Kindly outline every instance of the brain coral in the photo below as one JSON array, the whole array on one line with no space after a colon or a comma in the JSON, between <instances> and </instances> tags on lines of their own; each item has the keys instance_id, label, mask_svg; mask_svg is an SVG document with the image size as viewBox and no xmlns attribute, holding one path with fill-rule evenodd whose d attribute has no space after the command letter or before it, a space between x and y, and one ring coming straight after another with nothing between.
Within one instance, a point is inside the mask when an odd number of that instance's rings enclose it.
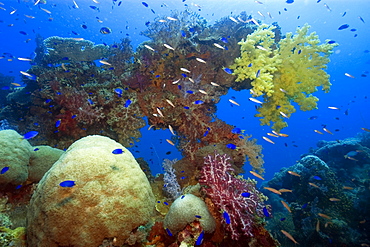
<instances>
[{"instance_id":1,"label":"brain coral","mask_svg":"<svg viewBox=\"0 0 370 247\"><path fill-rule=\"evenodd\" d=\"M9 184L18 185L26 181L28 176L28 166L29 160L31 155L32 147L28 141L23 138L20 134L13 130L2 130L0 133L0 170L6 167L9 167L9 170L0 175L0 184Z\"/></svg>"},{"instance_id":2,"label":"brain coral","mask_svg":"<svg viewBox=\"0 0 370 247\"><path fill-rule=\"evenodd\" d=\"M41 180L31 200L27 215L28 225L27 233L29 246L47 247L70 246L78 247L99 246L107 238L116 238L117 245L121 246L129 236L132 230L148 222L153 211L155 203L153 194L148 180L131 153L120 144L109 138L101 136L89 136L81 139L72 144ZM67 180L75 181L75 185L71 187L61 187L60 183ZM113 154L112 150L122 149L123 154Z\"/></svg>"}]
</instances>

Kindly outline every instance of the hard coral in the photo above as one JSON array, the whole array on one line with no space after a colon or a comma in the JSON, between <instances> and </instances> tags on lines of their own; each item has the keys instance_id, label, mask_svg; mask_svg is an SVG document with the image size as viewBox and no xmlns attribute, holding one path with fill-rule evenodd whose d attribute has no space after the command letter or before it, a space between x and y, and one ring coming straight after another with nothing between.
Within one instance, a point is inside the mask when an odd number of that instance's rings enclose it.
<instances>
[{"instance_id":1,"label":"hard coral","mask_svg":"<svg viewBox=\"0 0 370 247\"><path fill-rule=\"evenodd\" d=\"M282 117L289 118L296 110L291 102L295 102L299 105L301 110L306 111L311 110L316 108L318 99L311 94L317 91L317 86L322 86L324 91L328 92L330 88L329 76L324 70L330 60L328 58L336 44L321 44L319 39L315 32L307 34L310 26L306 24L301 28L297 28L297 34L287 33L285 38L281 40L277 45L275 42L274 26L262 25L253 33L239 43L241 46L241 57L235 59L235 64L231 67L237 77L236 81L242 81L248 79L253 80L252 84L253 88L253 97L264 96L264 103L257 109L259 112L256 117L262 117L261 122L262 125L269 125L273 122L273 129L278 131L287 126Z\"/></svg>"},{"instance_id":2,"label":"hard coral","mask_svg":"<svg viewBox=\"0 0 370 247\"><path fill-rule=\"evenodd\" d=\"M264 216L264 210L270 211L265 205L264 202L267 198L255 188L256 182L253 180L246 180L240 177L237 177L232 174L233 170L229 161L230 157L226 155L220 155L215 153L214 157L210 155L205 158L205 164L201 171L201 176L199 180L200 184L205 185L204 190L211 199L214 204L222 213L223 217L222 221L233 240L237 240L242 237L252 237L253 235L252 231L258 219Z\"/></svg>"}]
</instances>

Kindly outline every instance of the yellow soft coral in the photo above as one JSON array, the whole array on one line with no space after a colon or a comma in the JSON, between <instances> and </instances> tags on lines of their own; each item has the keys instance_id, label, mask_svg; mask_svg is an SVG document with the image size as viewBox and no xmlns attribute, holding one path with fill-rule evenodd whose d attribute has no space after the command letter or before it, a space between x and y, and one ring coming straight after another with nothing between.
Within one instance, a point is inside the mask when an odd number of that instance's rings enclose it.
<instances>
[{"instance_id":1,"label":"yellow soft coral","mask_svg":"<svg viewBox=\"0 0 370 247\"><path fill-rule=\"evenodd\" d=\"M270 125L272 121L274 124L272 128L278 131L287 126L284 117L289 117L296 110L291 103L292 101L297 103L303 111L311 110L317 108L317 103L318 99L311 94L317 91L317 86L322 86L324 91L328 92L330 88L329 75L323 70L327 68L327 63L331 60L327 57L332 53L332 49L338 44L323 44L319 45L320 41L315 32L307 35L308 30L310 26L306 24L301 28L297 28L297 34L287 33L285 38L281 40L277 45L275 42L275 33L272 31L277 27L264 24L258 27L258 29L247 37L247 39L239 42L241 46L241 57L235 59L235 63L231 67L237 77L236 81L242 81L248 79L252 80L252 93L254 97L263 95L264 99L264 103L258 109L259 113L255 115L262 118L261 125Z\"/></svg>"}]
</instances>

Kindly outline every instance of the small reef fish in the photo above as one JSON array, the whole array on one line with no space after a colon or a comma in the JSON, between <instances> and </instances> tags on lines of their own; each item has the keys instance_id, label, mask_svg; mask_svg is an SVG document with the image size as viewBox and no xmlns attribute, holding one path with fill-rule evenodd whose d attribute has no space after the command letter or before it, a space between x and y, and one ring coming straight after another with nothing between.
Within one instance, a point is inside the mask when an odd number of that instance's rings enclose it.
<instances>
[{"instance_id":1,"label":"small reef fish","mask_svg":"<svg viewBox=\"0 0 370 247\"><path fill-rule=\"evenodd\" d=\"M61 123L61 119L58 119L55 124L56 129L57 128L60 127Z\"/></svg>"},{"instance_id":2,"label":"small reef fish","mask_svg":"<svg viewBox=\"0 0 370 247\"><path fill-rule=\"evenodd\" d=\"M214 82L210 82L211 85L214 86L219 87L220 85ZM364 129L364 128L363 127L363 129ZM369 131L370 133L370 130Z\"/></svg>"},{"instance_id":3,"label":"small reef fish","mask_svg":"<svg viewBox=\"0 0 370 247\"><path fill-rule=\"evenodd\" d=\"M288 192L292 192L292 190L288 189L280 189L278 190L282 193Z\"/></svg>"},{"instance_id":4,"label":"small reef fish","mask_svg":"<svg viewBox=\"0 0 370 247\"><path fill-rule=\"evenodd\" d=\"M201 89L198 90L198 91L203 94L207 95L208 93L205 91Z\"/></svg>"},{"instance_id":5,"label":"small reef fish","mask_svg":"<svg viewBox=\"0 0 370 247\"><path fill-rule=\"evenodd\" d=\"M34 77L32 75L26 72L22 71L20 71L21 74L26 76L29 77Z\"/></svg>"},{"instance_id":6,"label":"small reef fish","mask_svg":"<svg viewBox=\"0 0 370 247\"><path fill-rule=\"evenodd\" d=\"M348 24L344 24L342 25L337 29L339 30L343 30L348 28L350 26Z\"/></svg>"},{"instance_id":7,"label":"small reef fish","mask_svg":"<svg viewBox=\"0 0 370 247\"><path fill-rule=\"evenodd\" d=\"M300 244L293 238L293 236L287 232L283 230L280 231L288 238L296 244Z\"/></svg>"},{"instance_id":8,"label":"small reef fish","mask_svg":"<svg viewBox=\"0 0 370 247\"><path fill-rule=\"evenodd\" d=\"M272 133L267 133L267 135L278 138L279 136Z\"/></svg>"},{"instance_id":9,"label":"small reef fish","mask_svg":"<svg viewBox=\"0 0 370 247\"><path fill-rule=\"evenodd\" d=\"M263 187L263 188L272 192L279 195L281 195L283 194L279 191L273 188L269 187Z\"/></svg>"},{"instance_id":10,"label":"small reef fish","mask_svg":"<svg viewBox=\"0 0 370 247\"><path fill-rule=\"evenodd\" d=\"M175 105L171 102L173 101L171 101L167 99L166 98L166 102L173 107L175 107Z\"/></svg>"},{"instance_id":11,"label":"small reef fish","mask_svg":"<svg viewBox=\"0 0 370 247\"><path fill-rule=\"evenodd\" d=\"M229 68L223 68L224 71L229 74L232 74L234 72Z\"/></svg>"},{"instance_id":12,"label":"small reef fish","mask_svg":"<svg viewBox=\"0 0 370 247\"><path fill-rule=\"evenodd\" d=\"M225 50L226 49L222 46L216 43L214 43L214 46L218 47L217 48Z\"/></svg>"},{"instance_id":13,"label":"small reef fish","mask_svg":"<svg viewBox=\"0 0 370 247\"><path fill-rule=\"evenodd\" d=\"M171 46L167 44L163 44L164 48L165 46L166 48L174 51L175 49Z\"/></svg>"},{"instance_id":14,"label":"small reef fish","mask_svg":"<svg viewBox=\"0 0 370 247\"><path fill-rule=\"evenodd\" d=\"M354 76L348 73L345 73L344 75L351 78L356 78Z\"/></svg>"},{"instance_id":15,"label":"small reef fish","mask_svg":"<svg viewBox=\"0 0 370 247\"><path fill-rule=\"evenodd\" d=\"M226 147L233 150L237 149L237 146L234 144L230 143L226 145Z\"/></svg>"},{"instance_id":16,"label":"small reef fish","mask_svg":"<svg viewBox=\"0 0 370 247\"><path fill-rule=\"evenodd\" d=\"M242 194L241 192L241 196L244 197L250 197L251 193L247 192L243 192Z\"/></svg>"},{"instance_id":17,"label":"small reef fish","mask_svg":"<svg viewBox=\"0 0 370 247\"><path fill-rule=\"evenodd\" d=\"M202 59L197 57L196 59L195 57L196 61L197 61L201 63L207 64L206 63L206 61Z\"/></svg>"},{"instance_id":18,"label":"small reef fish","mask_svg":"<svg viewBox=\"0 0 370 247\"><path fill-rule=\"evenodd\" d=\"M263 214L264 212L265 217L270 217L270 214L267 208L266 209L266 205L263 209Z\"/></svg>"},{"instance_id":19,"label":"small reef fish","mask_svg":"<svg viewBox=\"0 0 370 247\"><path fill-rule=\"evenodd\" d=\"M175 132L174 131L172 126L170 125L168 125L168 127L169 129L172 134L172 135L176 136Z\"/></svg>"},{"instance_id":20,"label":"small reef fish","mask_svg":"<svg viewBox=\"0 0 370 247\"><path fill-rule=\"evenodd\" d=\"M330 13L332 11L330 7L325 3L324 5L327 9Z\"/></svg>"},{"instance_id":21,"label":"small reef fish","mask_svg":"<svg viewBox=\"0 0 370 247\"><path fill-rule=\"evenodd\" d=\"M268 142L272 144L275 144L275 142L274 142L270 139L268 137L262 136L263 139Z\"/></svg>"},{"instance_id":22,"label":"small reef fish","mask_svg":"<svg viewBox=\"0 0 370 247\"><path fill-rule=\"evenodd\" d=\"M1 175L5 173L9 170L9 167L3 167L0 172Z\"/></svg>"},{"instance_id":23,"label":"small reef fish","mask_svg":"<svg viewBox=\"0 0 370 247\"><path fill-rule=\"evenodd\" d=\"M158 113L161 117L165 117L164 116L162 112L159 108L156 108L156 109Z\"/></svg>"},{"instance_id":24,"label":"small reef fish","mask_svg":"<svg viewBox=\"0 0 370 247\"><path fill-rule=\"evenodd\" d=\"M332 106L330 106L327 108L334 110L340 110L340 108Z\"/></svg>"},{"instance_id":25,"label":"small reef fish","mask_svg":"<svg viewBox=\"0 0 370 247\"><path fill-rule=\"evenodd\" d=\"M174 21L178 21L178 19L171 17L167 17L168 20Z\"/></svg>"},{"instance_id":26,"label":"small reef fish","mask_svg":"<svg viewBox=\"0 0 370 247\"><path fill-rule=\"evenodd\" d=\"M173 236L173 235L169 229L167 228L165 228L167 234L171 237Z\"/></svg>"},{"instance_id":27,"label":"small reef fish","mask_svg":"<svg viewBox=\"0 0 370 247\"><path fill-rule=\"evenodd\" d=\"M319 134L323 135L323 133L315 129L314 132L318 133Z\"/></svg>"},{"instance_id":28,"label":"small reef fish","mask_svg":"<svg viewBox=\"0 0 370 247\"><path fill-rule=\"evenodd\" d=\"M51 14L51 11L48 10L43 8L39 8L48 14Z\"/></svg>"},{"instance_id":29,"label":"small reef fish","mask_svg":"<svg viewBox=\"0 0 370 247\"><path fill-rule=\"evenodd\" d=\"M26 132L28 133L24 134L23 139L27 139L26 140L33 138L37 136L39 132L35 131L29 131L31 132Z\"/></svg>"},{"instance_id":30,"label":"small reef fish","mask_svg":"<svg viewBox=\"0 0 370 247\"><path fill-rule=\"evenodd\" d=\"M194 104L198 104L199 105L204 103L205 102L201 100L197 100L192 103Z\"/></svg>"},{"instance_id":31,"label":"small reef fish","mask_svg":"<svg viewBox=\"0 0 370 247\"><path fill-rule=\"evenodd\" d=\"M184 68L180 68L180 70L187 73L191 73L188 69Z\"/></svg>"},{"instance_id":32,"label":"small reef fish","mask_svg":"<svg viewBox=\"0 0 370 247\"><path fill-rule=\"evenodd\" d=\"M99 60L99 62L105 65L112 66L112 64L108 63L108 62L103 60Z\"/></svg>"},{"instance_id":33,"label":"small reef fish","mask_svg":"<svg viewBox=\"0 0 370 247\"><path fill-rule=\"evenodd\" d=\"M291 210L288 204L282 200L281 201L282 205L291 213Z\"/></svg>"},{"instance_id":34,"label":"small reef fish","mask_svg":"<svg viewBox=\"0 0 370 247\"><path fill-rule=\"evenodd\" d=\"M349 190L353 190L355 188L348 186L343 186L343 189Z\"/></svg>"},{"instance_id":35,"label":"small reef fish","mask_svg":"<svg viewBox=\"0 0 370 247\"><path fill-rule=\"evenodd\" d=\"M321 188L317 185L313 183L309 182L308 184L311 186L315 187L316 188L320 189Z\"/></svg>"},{"instance_id":36,"label":"small reef fish","mask_svg":"<svg viewBox=\"0 0 370 247\"><path fill-rule=\"evenodd\" d=\"M234 22L237 23L239 23L235 18L230 16L229 19Z\"/></svg>"},{"instance_id":37,"label":"small reef fish","mask_svg":"<svg viewBox=\"0 0 370 247\"><path fill-rule=\"evenodd\" d=\"M22 85L18 83L11 83L11 85L13 85L17 87L20 87Z\"/></svg>"},{"instance_id":38,"label":"small reef fish","mask_svg":"<svg viewBox=\"0 0 370 247\"><path fill-rule=\"evenodd\" d=\"M319 232L320 230L320 222L321 221L317 220L316 227L316 231Z\"/></svg>"},{"instance_id":39,"label":"small reef fish","mask_svg":"<svg viewBox=\"0 0 370 247\"><path fill-rule=\"evenodd\" d=\"M155 51L155 49L154 49L148 45L144 45L144 47L152 51Z\"/></svg>"},{"instance_id":40,"label":"small reef fish","mask_svg":"<svg viewBox=\"0 0 370 247\"><path fill-rule=\"evenodd\" d=\"M62 182L59 184L61 187L72 187L76 185L75 182L76 181L67 180Z\"/></svg>"},{"instance_id":41,"label":"small reef fish","mask_svg":"<svg viewBox=\"0 0 370 247\"><path fill-rule=\"evenodd\" d=\"M176 84L181 80L179 79L177 80L172 82L172 84Z\"/></svg>"},{"instance_id":42,"label":"small reef fish","mask_svg":"<svg viewBox=\"0 0 370 247\"><path fill-rule=\"evenodd\" d=\"M231 221L230 220L229 214L225 211L224 210L223 215L222 213L224 220L225 218L225 223L228 224L230 224Z\"/></svg>"},{"instance_id":43,"label":"small reef fish","mask_svg":"<svg viewBox=\"0 0 370 247\"><path fill-rule=\"evenodd\" d=\"M256 48L257 48L264 51L269 51L267 49L261 46L257 45Z\"/></svg>"},{"instance_id":44,"label":"small reef fish","mask_svg":"<svg viewBox=\"0 0 370 247\"><path fill-rule=\"evenodd\" d=\"M265 16L259 11L256 12L262 17L265 18Z\"/></svg>"},{"instance_id":45,"label":"small reef fish","mask_svg":"<svg viewBox=\"0 0 370 247\"><path fill-rule=\"evenodd\" d=\"M10 15L14 14L17 10L18 9L15 9L9 13Z\"/></svg>"},{"instance_id":46,"label":"small reef fish","mask_svg":"<svg viewBox=\"0 0 370 247\"><path fill-rule=\"evenodd\" d=\"M79 7L76 2L77 1L73 0L74 5L78 10Z\"/></svg>"},{"instance_id":47,"label":"small reef fish","mask_svg":"<svg viewBox=\"0 0 370 247\"><path fill-rule=\"evenodd\" d=\"M336 202L341 201L340 199L336 198L330 198L328 199L332 202Z\"/></svg>"},{"instance_id":48,"label":"small reef fish","mask_svg":"<svg viewBox=\"0 0 370 247\"><path fill-rule=\"evenodd\" d=\"M240 106L240 104L235 101L231 99L229 99L229 102L235 105Z\"/></svg>"},{"instance_id":49,"label":"small reef fish","mask_svg":"<svg viewBox=\"0 0 370 247\"><path fill-rule=\"evenodd\" d=\"M360 128L363 130L367 132L370 132L370 129L364 128Z\"/></svg>"},{"instance_id":50,"label":"small reef fish","mask_svg":"<svg viewBox=\"0 0 370 247\"><path fill-rule=\"evenodd\" d=\"M364 19L360 16L358 16L359 19L364 23L365 23Z\"/></svg>"},{"instance_id":51,"label":"small reef fish","mask_svg":"<svg viewBox=\"0 0 370 247\"><path fill-rule=\"evenodd\" d=\"M333 218L325 214L319 213L318 214L319 216L327 219L331 219Z\"/></svg>"},{"instance_id":52,"label":"small reef fish","mask_svg":"<svg viewBox=\"0 0 370 247\"><path fill-rule=\"evenodd\" d=\"M250 97L249 100L255 103L262 104L264 103L254 98Z\"/></svg>"},{"instance_id":53,"label":"small reef fish","mask_svg":"<svg viewBox=\"0 0 370 247\"><path fill-rule=\"evenodd\" d=\"M188 80L194 84L196 82L191 78L189 76Z\"/></svg>"},{"instance_id":54,"label":"small reef fish","mask_svg":"<svg viewBox=\"0 0 370 247\"><path fill-rule=\"evenodd\" d=\"M249 171L252 175L262 180L265 180L262 176L253 171Z\"/></svg>"},{"instance_id":55,"label":"small reef fish","mask_svg":"<svg viewBox=\"0 0 370 247\"><path fill-rule=\"evenodd\" d=\"M114 149L112 152L112 154L120 154L124 153L124 150L119 148L118 149Z\"/></svg>"},{"instance_id":56,"label":"small reef fish","mask_svg":"<svg viewBox=\"0 0 370 247\"><path fill-rule=\"evenodd\" d=\"M166 140L170 145L175 146L175 145L171 140L167 139Z\"/></svg>"},{"instance_id":57,"label":"small reef fish","mask_svg":"<svg viewBox=\"0 0 370 247\"><path fill-rule=\"evenodd\" d=\"M302 176L297 173L292 171L287 171L289 174L295 176L299 177Z\"/></svg>"},{"instance_id":58,"label":"small reef fish","mask_svg":"<svg viewBox=\"0 0 370 247\"><path fill-rule=\"evenodd\" d=\"M323 128L324 131L332 135L334 134L329 130L327 128Z\"/></svg>"},{"instance_id":59,"label":"small reef fish","mask_svg":"<svg viewBox=\"0 0 370 247\"><path fill-rule=\"evenodd\" d=\"M285 118L290 118L283 112L281 111L279 112L280 114L281 115Z\"/></svg>"},{"instance_id":60,"label":"small reef fish","mask_svg":"<svg viewBox=\"0 0 370 247\"><path fill-rule=\"evenodd\" d=\"M196 246L201 245L203 241L204 237L204 231L202 231L199 235L195 243Z\"/></svg>"}]
</instances>

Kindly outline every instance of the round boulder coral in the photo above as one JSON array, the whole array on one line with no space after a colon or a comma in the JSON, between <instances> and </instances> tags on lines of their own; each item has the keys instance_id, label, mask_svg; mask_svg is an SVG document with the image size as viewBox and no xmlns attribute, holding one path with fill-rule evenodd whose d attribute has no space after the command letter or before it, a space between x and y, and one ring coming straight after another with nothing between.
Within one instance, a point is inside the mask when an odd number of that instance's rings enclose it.
<instances>
[{"instance_id":1,"label":"round boulder coral","mask_svg":"<svg viewBox=\"0 0 370 247\"><path fill-rule=\"evenodd\" d=\"M198 197L194 195L190 194L186 194L181 196L175 200L171 206L169 211L166 216L164 220L164 227L169 229L171 233L175 233L182 230L188 224L195 220L199 221L201 225L205 232L211 233L215 230L216 226L215 220L210 213L204 201Z\"/></svg>"},{"instance_id":2,"label":"round boulder coral","mask_svg":"<svg viewBox=\"0 0 370 247\"><path fill-rule=\"evenodd\" d=\"M122 246L132 230L148 222L154 210L155 200L149 183L144 173L130 152L120 144L109 138L101 136L88 136L73 143L68 149L44 176L41 180L31 200L27 215L28 225L27 232L28 246L47 247L70 246L79 247L98 246L106 239L115 239L116 245Z\"/></svg>"},{"instance_id":3,"label":"round boulder coral","mask_svg":"<svg viewBox=\"0 0 370 247\"><path fill-rule=\"evenodd\" d=\"M0 133L0 170L2 174L0 174L0 184L4 185L9 184L18 185L26 181L28 176L28 168L29 160L31 155L32 147L29 142L14 130L2 130Z\"/></svg>"}]
</instances>

